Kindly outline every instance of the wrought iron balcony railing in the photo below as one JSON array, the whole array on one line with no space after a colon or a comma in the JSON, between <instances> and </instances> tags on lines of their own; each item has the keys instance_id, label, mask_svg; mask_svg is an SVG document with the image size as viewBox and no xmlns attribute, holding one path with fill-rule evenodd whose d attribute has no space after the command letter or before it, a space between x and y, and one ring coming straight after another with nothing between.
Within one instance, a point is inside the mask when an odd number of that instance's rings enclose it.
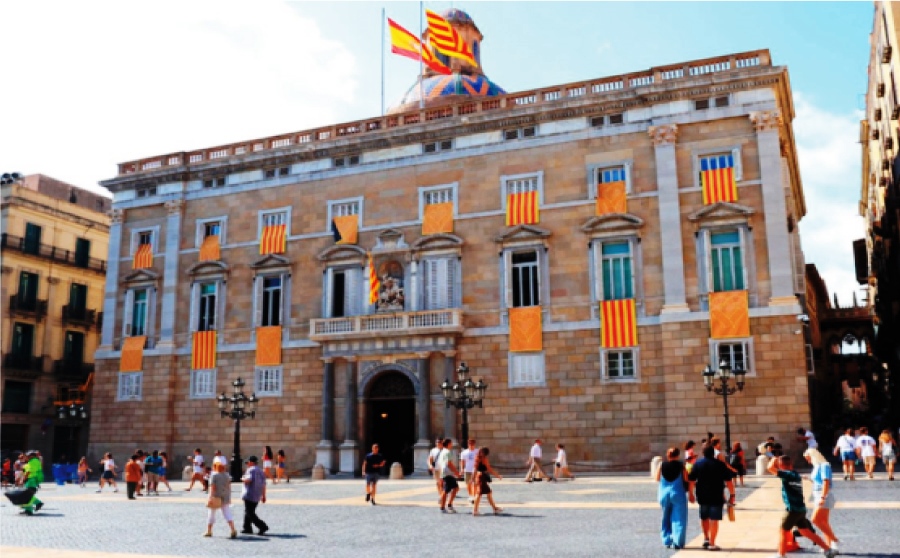
<instances>
[{"instance_id":1,"label":"wrought iron balcony railing","mask_svg":"<svg viewBox=\"0 0 900 558\"><path fill-rule=\"evenodd\" d=\"M106 261L90 257L76 257L76 250L69 250L49 245L29 242L24 238L3 233L0 237L0 248L14 250L27 254L65 264L106 274Z\"/></svg>"},{"instance_id":2,"label":"wrought iron balcony railing","mask_svg":"<svg viewBox=\"0 0 900 558\"><path fill-rule=\"evenodd\" d=\"M37 299L32 299L16 294L10 295L9 310L11 314L15 314L32 316L39 321L47 314L47 300Z\"/></svg>"},{"instance_id":3,"label":"wrought iron balcony railing","mask_svg":"<svg viewBox=\"0 0 900 558\"><path fill-rule=\"evenodd\" d=\"M86 380L90 374L94 372L94 363L87 363L64 359L54 361L53 373L59 381L65 381L82 382Z\"/></svg>"},{"instance_id":4,"label":"wrought iron balcony railing","mask_svg":"<svg viewBox=\"0 0 900 558\"><path fill-rule=\"evenodd\" d=\"M84 326L85 327L93 327L97 320L97 311L92 309L88 309L84 307L77 307L70 305L64 305L62 308L62 321L65 323L71 323Z\"/></svg>"}]
</instances>

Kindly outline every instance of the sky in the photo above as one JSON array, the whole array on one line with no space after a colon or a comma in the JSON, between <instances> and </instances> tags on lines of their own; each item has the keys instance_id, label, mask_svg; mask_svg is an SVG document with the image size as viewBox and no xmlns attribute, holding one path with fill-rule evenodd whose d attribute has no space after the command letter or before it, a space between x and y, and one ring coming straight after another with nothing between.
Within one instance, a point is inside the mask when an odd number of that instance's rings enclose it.
<instances>
[{"instance_id":1,"label":"sky","mask_svg":"<svg viewBox=\"0 0 900 558\"><path fill-rule=\"evenodd\" d=\"M416 79L418 63L389 53L382 43L382 12L416 34L419 29L419 2L291 2L271 0L197 0L138 2L87 0L76 2L31 0L26 2L0 2L4 47L0 59L5 85L0 87L0 172L42 173L82 187L99 190L98 182L116 176L116 163L372 117L398 101ZM768 47L774 64L788 66L796 109L794 129L808 212L800 225L806 262L814 264L844 306L859 289L854 277L851 241L864 236L864 223L859 214L861 151L857 136L863 113L873 4L861 2L428 2L423 5L438 12L454 6L469 13L483 34L482 65L489 78L510 92L642 70L649 67Z\"/></svg>"}]
</instances>

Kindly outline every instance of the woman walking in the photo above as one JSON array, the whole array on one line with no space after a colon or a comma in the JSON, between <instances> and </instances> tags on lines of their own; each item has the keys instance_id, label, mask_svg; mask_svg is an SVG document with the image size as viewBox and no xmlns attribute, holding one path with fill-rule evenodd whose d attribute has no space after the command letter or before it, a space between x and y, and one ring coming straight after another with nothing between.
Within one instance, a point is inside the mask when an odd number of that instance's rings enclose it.
<instances>
[{"instance_id":1,"label":"woman walking","mask_svg":"<svg viewBox=\"0 0 900 558\"><path fill-rule=\"evenodd\" d=\"M802 454L813 467L810 478L813 485L810 501L814 507L812 512L811 521L821 532L824 542L830 546L831 550L837 551L839 542L834 534L829 522L830 510L834 508L835 499L832 493L832 469L830 464L816 448L809 448Z\"/></svg>"},{"instance_id":2,"label":"woman walking","mask_svg":"<svg viewBox=\"0 0 900 558\"><path fill-rule=\"evenodd\" d=\"M88 478L88 474L93 471L89 467L87 462L86 457L83 456L80 460L77 467L78 477L78 481L83 489L86 484Z\"/></svg>"},{"instance_id":3,"label":"woman walking","mask_svg":"<svg viewBox=\"0 0 900 558\"><path fill-rule=\"evenodd\" d=\"M559 478L568 478L574 480L575 476L570 472L568 464L564 444L557 444L556 448L558 452L554 465L552 481L558 481Z\"/></svg>"},{"instance_id":4,"label":"woman walking","mask_svg":"<svg viewBox=\"0 0 900 558\"><path fill-rule=\"evenodd\" d=\"M237 532L234 524L231 506L231 489L230 484L231 480L230 476L225 471L225 466L219 462L215 462L212 467L213 471L209 483L209 497L207 505L208 511L207 530L203 536L206 537L211 537L217 509L221 510L223 516L228 523L231 529L230 538L237 538Z\"/></svg>"},{"instance_id":5,"label":"woman walking","mask_svg":"<svg viewBox=\"0 0 900 558\"><path fill-rule=\"evenodd\" d=\"M100 493L104 487L104 483L109 484L114 488L114 492L118 492L117 485L115 479L117 471L115 462L111 453L107 452L101 460L100 463L103 469L103 471L99 483L99 489L95 492Z\"/></svg>"},{"instance_id":6,"label":"woman walking","mask_svg":"<svg viewBox=\"0 0 900 558\"><path fill-rule=\"evenodd\" d=\"M738 477L740 486L744 487L744 477L746 474L746 467L745 454L739 441L733 444L732 452L729 457L729 464L736 470Z\"/></svg>"},{"instance_id":7,"label":"woman walking","mask_svg":"<svg viewBox=\"0 0 900 558\"><path fill-rule=\"evenodd\" d=\"M694 502L693 486L688 479L688 474L684 464L679 458L680 450L676 447L672 447L667 450L667 461L661 465L656 474L656 481L659 482L658 500L663 512L661 526L661 535L662 541L666 548L681 549L685 546L686 538L688 501Z\"/></svg>"},{"instance_id":8,"label":"woman walking","mask_svg":"<svg viewBox=\"0 0 900 558\"><path fill-rule=\"evenodd\" d=\"M173 491L167 479L167 473L168 457L166 452L162 451L158 453L162 461L162 465L158 469L158 484L165 484L170 492Z\"/></svg>"},{"instance_id":9,"label":"woman walking","mask_svg":"<svg viewBox=\"0 0 900 558\"><path fill-rule=\"evenodd\" d=\"M275 484L280 480L286 480L288 483L289 481L286 476L286 457L285 453L283 449L279 449L277 454L276 461L276 477Z\"/></svg>"},{"instance_id":10,"label":"woman walking","mask_svg":"<svg viewBox=\"0 0 900 558\"><path fill-rule=\"evenodd\" d=\"M497 473L491 466L488 457L490 452L488 447L482 447L476 455L475 474L474 484L476 488L476 494L473 506L472 516L479 516L478 509L482 496L486 496L492 508L495 515L501 513L503 510L495 504L492 494L490 483L492 481L491 474L498 479L502 481L502 476Z\"/></svg>"},{"instance_id":11,"label":"woman walking","mask_svg":"<svg viewBox=\"0 0 900 558\"><path fill-rule=\"evenodd\" d=\"M894 481L894 469L897 457L897 444L889 430L885 429L879 437L879 451L885 466L889 481Z\"/></svg>"},{"instance_id":12,"label":"woman walking","mask_svg":"<svg viewBox=\"0 0 900 558\"><path fill-rule=\"evenodd\" d=\"M274 455L271 446L266 445L264 449L263 456L263 471L266 479L273 479L273 467Z\"/></svg>"}]
</instances>

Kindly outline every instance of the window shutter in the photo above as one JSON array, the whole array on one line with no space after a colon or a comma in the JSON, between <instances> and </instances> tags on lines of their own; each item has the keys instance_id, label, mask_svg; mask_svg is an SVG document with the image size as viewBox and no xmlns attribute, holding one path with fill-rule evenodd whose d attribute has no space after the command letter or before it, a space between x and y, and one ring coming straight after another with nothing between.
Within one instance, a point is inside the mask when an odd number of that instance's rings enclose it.
<instances>
[{"instance_id":1,"label":"window shutter","mask_svg":"<svg viewBox=\"0 0 900 558\"><path fill-rule=\"evenodd\" d=\"M198 312L200 303L200 299L199 295L200 291L200 287L199 283L195 282L191 284L190 309L190 313L189 332L195 332L199 330L198 326L199 316Z\"/></svg>"},{"instance_id":2,"label":"window shutter","mask_svg":"<svg viewBox=\"0 0 900 558\"><path fill-rule=\"evenodd\" d=\"M446 295L446 303L445 308L454 308L458 306L456 292L456 284L458 259L448 259L445 260L446 273L445 271L446 285L445 289Z\"/></svg>"},{"instance_id":3,"label":"window shutter","mask_svg":"<svg viewBox=\"0 0 900 558\"><path fill-rule=\"evenodd\" d=\"M698 251L701 255L701 271L702 275L701 279L700 292L705 295L711 292L711 280L712 275L711 264L711 246L709 240L709 230L702 230L698 238Z\"/></svg>"},{"instance_id":4,"label":"window shutter","mask_svg":"<svg viewBox=\"0 0 900 558\"><path fill-rule=\"evenodd\" d=\"M628 194L632 193L632 166L630 162L626 162L623 166L625 177L625 181L626 193Z\"/></svg>"},{"instance_id":5,"label":"window shutter","mask_svg":"<svg viewBox=\"0 0 900 558\"><path fill-rule=\"evenodd\" d=\"M323 286L323 296L322 300L323 308L322 315L329 318L334 317L332 311L333 307L332 302L333 298L334 278L334 272L333 268L327 268L323 276L324 285Z\"/></svg>"},{"instance_id":6,"label":"window shutter","mask_svg":"<svg viewBox=\"0 0 900 558\"><path fill-rule=\"evenodd\" d=\"M123 317L123 332L122 337L126 337L130 336L133 316L134 292L133 288L126 291L124 312Z\"/></svg>"},{"instance_id":7,"label":"window shutter","mask_svg":"<svg viewBox=\"0 0 900 558\"><path fill-rule=\"evenodd\" d=\"M742 171L741 148L734 148L732 151L733 164L734 168L734 177L736 181L743 180Z\"/></svg>"},{"instance_id":8,"label":"window shutter","mask_svg":"<svg viewBox=\"0 0 900 558\"><path fill-rule=\"evenodd\" d=\"M354 316L360 314L360 282L361 268L348 269L344 272L345 282L344 305L346 316Z\"/></svg>"},{"instance_id":9,"label":"window shutter","mask_svg":"<svg viewBox=\"0 0 900 558\"><path fill-rule=\"evenodd\" d=\"M747 260L748 260L747 233L746 227L738 227L740 250L740 258L739 265L741 266L742 278L742 290L745 289L749 291L749 284Z\"/></svg>"},{"instance_id":10,"label":"window shutter","mask_svg":"<svg viewBox=\"0 0 900 558\"><path fill-rule=\"evenodd\" d=\"M264 280L262 276L256 275L253 279L253 309L253 325L254 331L253 335L255 336L255 328L262 325L263 289Z\"/></svg>"}]
</instances>

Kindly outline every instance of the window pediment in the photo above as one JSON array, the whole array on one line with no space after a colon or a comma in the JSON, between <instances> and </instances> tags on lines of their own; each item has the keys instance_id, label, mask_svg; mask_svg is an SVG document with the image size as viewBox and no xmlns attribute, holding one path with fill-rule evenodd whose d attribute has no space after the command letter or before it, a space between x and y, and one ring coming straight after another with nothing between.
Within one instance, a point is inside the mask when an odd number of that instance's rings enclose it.
<instances>
[{"instance_id":1,"label":"window pediment","mask_svg":"<svg viewBox=\"0 0 900 558\"><path fill-rule=\"evenodd\" d=\"M605 236L611 234L633 233L635 234L644 226L644 220L637 216L632 214L622 213L613 213L600 216L595 216L588 219L581 227L582 232L592 237Z\"/></svg>"},{"instance_id":2,"label":"window pediment","mask_svg":"<svg viewBox=\"0 0 900 558\"><path fill-rule=\"evenodd\" d=\"M413 242L411 246L412 250L416 253L438 251L451 251L457 254L461 253L462 246L464 242L461 238L455 235L446 233L439 233L437 234L422 237Z\"/></svg>"},{"instance_id":3,"label":"window pediment","mask_svg":"<svg viewBox=\"0 0 900 558\"><path fill-rule=\"evenodd\" d=\"M688 216L689 220L695 223L697 227L713 224L747 224L754 213L754 209L750 207L739 204L728 202L718 202L704 207L694 212Z\"/></svg>"},{"instance_id":4,"label":"window pediment","mask_svg":"<svg viewBox=\"0 0 900 558\"><path fill-rule=\"evenodd\" d=\"M258 270L289 269L291 264L290 260L283 256L276 254L268 254L250 264L251 269Z\"/></svg>"},{"instance_id":5,"label":"window pediment","mask_svg":"<svg viewBox=\"0 0 900 558\"><path fill-rule=\"evenodd\" d=\"M322 262L333 263L341 262L344 263L357 263L362 264L366 259L366 251L358 246L354 245L334 245L323 250L318 254L317 259Z\"/></svg>"},{"instance_id":6,"label":"window pediment","mask_svg":"<svg viewBox=\"0 0 900 558\"><path fill-rule=\"evenodd\" d=\"M405 242L402 231L396 229L387 229L376 236L376 244L372 251L385 253L386 252L409 251L409 245Z\"/></svg>"},{"instance_id":7,"label":"window pediment","mask_svg":"<svg viewBox=\"0 0 900 558\"><path fill-rule=\"evenodd\" d=\"M151 283L155 285L159 280L159 274L151 269L139 269L133 271L122 278L121 283L126 285L143 284L147 284Z\"/></svg>"},{"instance_id":8,"label":"window pediment","mask_svg":"<svg viewBox=\"0 0 900 558\"><path fill-rule=\"evenodd\" d=\"M546 229L532 225L517 225L496 236L493 240L499 244L504 245L533 242L538 242L543 243L552 233Z\"/></svg>"},{"instance_id":9,"label":"window pediment","mask_svg":"<svg viewBox=\"0 0 900 558\"><path fill-rule=\"evenodd\" d=\"M205 261L196 263L187 269L187 273L192 277L217 276L227 276L230 270L229 266L225 263L221 261Z\"/></svg>"}]
</instances>

